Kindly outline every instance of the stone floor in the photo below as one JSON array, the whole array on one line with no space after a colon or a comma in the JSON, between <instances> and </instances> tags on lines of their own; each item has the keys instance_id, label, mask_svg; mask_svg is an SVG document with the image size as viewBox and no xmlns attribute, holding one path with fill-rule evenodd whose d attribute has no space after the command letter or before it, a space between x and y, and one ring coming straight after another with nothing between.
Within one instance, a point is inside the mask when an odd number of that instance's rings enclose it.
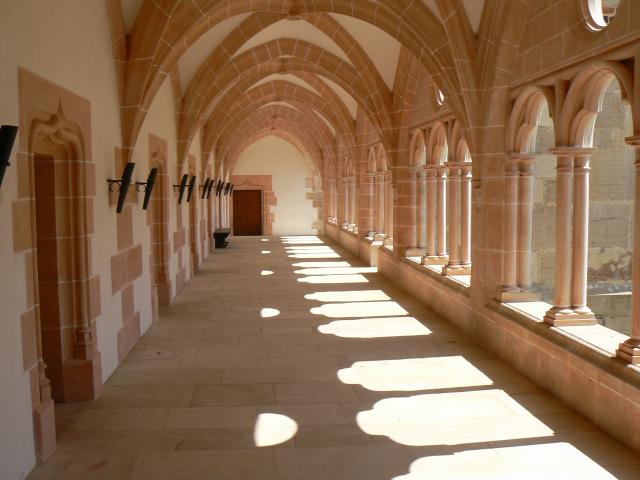
<instances>
[{"instance_id":1,"label":"stone floor","mask_svg":"<svg viewBox=\"0 0 640 480\"><path fill-rule=\"evenodd\" d=\"M474 345L455 328L400 291L375 272L314 237L233 238L229 249L215 251L170 308L162 310L160 322L153 326L108 381L99 399L87 404L58 406L59 448L51 459L32 473L29 479L228 480L279 479L285 480L560 479L640 479L640 458L495 357Z\"/></svg>"}]
</instances>

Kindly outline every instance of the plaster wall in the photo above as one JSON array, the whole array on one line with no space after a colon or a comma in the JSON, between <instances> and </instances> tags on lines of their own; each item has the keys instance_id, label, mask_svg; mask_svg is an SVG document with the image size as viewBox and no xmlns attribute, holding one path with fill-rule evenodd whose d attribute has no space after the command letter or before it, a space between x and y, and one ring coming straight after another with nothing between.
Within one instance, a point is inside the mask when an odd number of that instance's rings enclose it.
<instances>
[{"instance_id":1,"label":"plaster wall","mask_svg":"<svg viewBox=\"0 0 640 480\"><path fill-rule=\"evenodd\" d=\"M185 168L179 175L177 171L176 126L173 94L170 79L167 77L151 105L142 127L134 149L132 160L137 165L135 173L137 182L145 182L149 169L149 159L153 152L149 152L149 133L164 139L167 143L167 156L166 161L169 187L168 218L168 229L170 241L170 255L168 275L172 282L172 299L176 294L176 276L183 266L186 266L186 274L190 276L190 269L188 251L188 241L175 252L174 248L173 235L178 229L178 210L182 216L182 226L187 228L189 217L188 204L184 202L178 205L172 184L178 184L182 173L187 173ZM141 327L144 332L151 325L151 306L148 286L151 281L149 264L148 260L151 254L150 238L146 220L146 213L141 208L141 203L133 209L134 244L142 243L144 268L142 277L136 282L135 291L136 309L141 309ZM184 261L178 260L181 254Z\"/></svg>"},{"instance_id":2,"label":"plaster wall","mask_svg":"<svg viewBox=\"0 0 640 480\"><path fill-rule=\"evenodd\" d=\"M313 179L313 162L295 147L286 141L274 136L269 136L255 142L243 152L233 170L231 175L271 175L273 182L273 191L278 203L270 210L274 213L273 235L303 235L316 234L315 221L318 217L318 209L314 207L312 198L313 188L306 179Z\"/></svg>"},{"instance_id":3,"label":"plaster wall","mask_svg":"<svg viewBox=\"0 0 640 480\"><path fill-rule=\"evenodd\" d=\"M94 222L96 231L92 237L94 253L92 271L101 278L102 315L96 320L99 339L98 349L102 352L102 373L105 380L115 367L116 338L111 334L119 318L120 300L111 297L109 261L104 261L115 249L116 239L115 216L108 202L105 179L114 174L114 146L121 144L119 102L108 20L103 2L99 0L73 0L62 2L35 0L27 2L3 2L0 27L5 37L24 40L0 43L0 57L4 60L0 75L0 124L18 124L18 68L22 67L91 101L91 121L93 137L84 141L90 142L99 192L94 199ZM16 154L15 149L0 192L0 214L5 221L0 232L0 263L3 267L0 282L0 360L3 367L0 371L0 404L2 408L0 419L0 468L3 478L12 479L23 478L35 464L29 377L23 370L20 316L26 307L25 276L25 255L14 255L12 246L11 201L17 197L17 181Z\"/></svg>"}]
</instances>

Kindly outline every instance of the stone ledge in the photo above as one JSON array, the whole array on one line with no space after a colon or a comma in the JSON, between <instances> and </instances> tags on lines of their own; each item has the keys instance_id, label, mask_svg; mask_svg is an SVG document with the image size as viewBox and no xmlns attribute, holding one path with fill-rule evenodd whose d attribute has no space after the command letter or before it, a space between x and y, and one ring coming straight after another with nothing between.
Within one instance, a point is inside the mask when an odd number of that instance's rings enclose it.
<instances>
[{"instance_id":1,"label":"stone ledge","mask_svg":"<svg viewBox=\"0 0 640 480\"><path fill-rule=\"evenodd\" d=\"M403 257L401 262L422 273L444 285L453 289L457 292L469 297L471 294L471 287L455 279L438 272L409 258Z\"/></svg>"},{"instance_id":2,"label":"stone ledge","mask_svg":"<svg viewBox=\"0 0 640 480\"><path fill-rule=\"evenodd\" d=\"M605 372L634 387L640 389L640 367L631 365L620 359L616 358L615 351L605 345L605 341L598 341L597 338L612 330L600 325L594 326L551 327L545 324L543 320L537 316L494 300L485 305L488 309L499 314L558 346L588 362ZM594 327L604 330L601 335L587 336L580 333L580 329L594 329Z\"/></svg>"}]
</instances>

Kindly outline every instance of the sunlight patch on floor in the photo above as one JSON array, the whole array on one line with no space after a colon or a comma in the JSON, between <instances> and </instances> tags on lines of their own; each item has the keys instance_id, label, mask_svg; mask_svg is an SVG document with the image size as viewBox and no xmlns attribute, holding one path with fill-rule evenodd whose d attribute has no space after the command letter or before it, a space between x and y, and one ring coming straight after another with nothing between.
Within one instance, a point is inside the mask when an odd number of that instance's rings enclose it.
<instances>
[{"instance_id":1,"label":"sunlight patch on floor","mask_svg":"<svg viewBox=\"0 0 640 480\"><path fill-rule=\"evenodd\" d=\"M389 398L376 402L372 409L358 413L356 419L361 429L371 435L383 435L400 444L414 446L457 445L546 437L552 436L554 432L501 389L477 391L418 395L401 398Z\"/></svg>"},{"instance_id":2,"label":"sunlight patch on floor","mask_svg":"<svg viewBox=\"0 0 640 480\"><path fill-rule=\"evenodd\" d=\"M339 267L337 268L325 267L322 268L307 268L299 270L294 271L295 274L310 275L337 275L342 274L365 273L377 273L377 267Z\"/></svg>"},{"instance_id":3,"label":"sunlight patch on floor","mask_svg":"<svg viewBox=\"0 0 640 480\"><path fill-rule=\"evenodd\" d=\"M271 413L262 413L258 415L254 428L254 442L257 447L267 447L285 443L294 437L298 430L298 424L292 419L284 415Z\"/></svg>"},{"instance_id":4,"label":"sunlight patch on floor","mask_svg":"<svg viewBox=\"0 0 640 480\"><path fill-rule=\"evenodd\" d=\"M320 284L336 284L359 283L369 283L365 276L358 274L354 275L325 275L309 276L297 279L297 281L301 283Z\"/></svg>"},{"instance_id":5,"label":"sunlight patch on floor","mask_svg":"<svg viewBox=\"0 0 640 480\"><path fill-rule=\"evenodd\" d=\"M357 291L334 291L316 292L312 294L306 294L304 298L308 300L316 300L320 302L350 302L373 301L386 301L392 299L381 290L359 290Z\"/></svg>"},{"instance_id":6,"label":"sunlight patch on floor","mask_svg":"<svg viewBox=\"0 0 640 480\"><path fill-rule=\"evenodd\" d=\"M277 316L281 314L280 310L272 308L262 308L260 312L261 319L262 318L272 318Z\"/></svg>"},{"instance_id":7,"label":"sunlight patch on floor","mask_svg":"<svg viewBox=\"0 0 640 480\"><path fill-rule=\"evenodd\" d=\"M477 387L494 385L492 380L462 356L438 357L412 358L392 360L358 361L349 368L342 369L338 373L338 377L343 383L360 385L369 391L412 391Z\"/></svg>"},{"instance_id":8,"label":"sunlight patch on floor","mask_svg":"<svg viewBox=\"0 0 640 480\"><path fill-rule=\"evenodd\" d=\"M300 262L292 264L293 267L303 268L326 267L349 267L351 266L348 262L344 261L322 261L318 262Z\"/></svg>"},{"instance_id":9,"label":"sunlight patch on floor","mask_svg":"<svg viewBox=\"0 0 640 480\"><path fill-rule=\"evenodd\" d=\"M269 270L262 270L261 272L261 276L269 276L274 274L274 272Z\"/></svg>"},{"instance_id":10,"label":"sunlight patch on floor","mask_svg":"<svg viewBox=\"0 0 640 480\"><path fill-rule=\"evenodd\" d=\"M285 246L285 250L289 252L295 251L304 252L309 252L328 251L335 252L331 247L324 245L297 245L295 246Z\"/></svg>"},{"instance_id":11,"label":"sunlight patch on floor","mask_svg":"<svg viewBox=\"0 0 640 480\"><path fill-rule=\"evenodd\" d=\"M310 308L311 313L317 315L323 315L330 318L349 318L372 317L388 317L408 315L408 312L396 302L392 301L383 301L379 302L359 302L337 303L324 304L324 305L317 307Z\"/></svg>"},{"instance_id":12,"label":"sunlight patch on floor","mask_svg":"<svg viewBox=\"0 0 640 480\"><path fill-rule=\"evenodd\" d=\"M368 318L352 320L338 320L318 327L319 332L325 334L330 334L344 338L383 338L413 336L424 336L432 333L426 326L413 317L387 317L385 318Z\"/></svg>"},{"instance_id":13,"label":"sunlight patch on floor","mask_svg":"<svg viewBox=\"0 0 640 480\"><path fill-rule=\"evenodd\" d=\"M338 258L342 258L336 253L300 253L288 255L289 258L304 259L321 259Z\"/></svg>"},{"instance_id":14,"label":"sunlight patch on floor","mask_svg":"<svg viewBox=\"0 0 640 480\"><path fill-rule=\"evenodd\" d=\"M320 244L324 245L324 242L316 236L285 236L280 238L283 244Z\"/></svg>"},{"instance_id":15,"label":"sunlight patch on floor","mask_svg":"<svg viewBox=\"0 0 640 480\"><path fill-rule=\"evenodd\" d=\"M418 458L411 465L409 474L396 477L392 480L423 480L435 478L439 480L457 480L462 478L511 479L516 475L518 480L546 480L569 479L612 480L617 478L568 442L551 442L547 443L499 448L489 448L454 452L449 455L441 455Z\"/></svg>"}]
</instances>

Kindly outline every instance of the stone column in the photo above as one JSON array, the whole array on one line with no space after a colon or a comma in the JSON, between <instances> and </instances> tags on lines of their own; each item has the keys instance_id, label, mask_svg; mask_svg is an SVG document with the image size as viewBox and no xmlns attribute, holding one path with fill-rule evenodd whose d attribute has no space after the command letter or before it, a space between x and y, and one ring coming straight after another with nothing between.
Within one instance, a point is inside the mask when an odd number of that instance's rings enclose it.
<instances>
[{"instance_id":1,"label":"stone column","mask_svg":"<svg viewBox=\"0 0 640 480\"><path fill-rule=\"evenodd\" d=\"M460 191L460 169L458 164L449 164L448 169L449 173L448 178L448 202L449 250L449 256L447 265L442 272L447 275L452 275L459 274L460 258L460 222L461 218Z\"/></svg>"},{"instance_id":2,"label":"stone column","mask_svg":"<svg viewBox=\"0 0 640 480\"><path fill-rule=\"evenodd\" d=\"M412 256L414 253L417 246L417 236L418 238L420 228L418 219L419 215L419 199L417 193L418 169L415 167L408 167L407 171L408 173L408 185L410 202L414 205L415 211L413 222L413 228L410 229L408 233L407 246L407 256Z\"/></svg>"},{"instance_id":3,"label":"stone column","mask_svg":"<svg viewBox=\"0 0 640 480\"><path fill-rule=\"evenodd\" d=\"M356 191L356 177L352 176L350 181L351 193L351 214L350 221L352 229L357 225L357 214Z\"/></svg>"},{"instance_id":4,"label":"stone column","mask_svg":"<svg viewBox=\"0 0 640 480\"><path fill-rule=\"evenodd\" d=\"M574 181L573 214L573 265L572 288L572 307L575 313L588 317L595 317L587 305L588 246L589 200L589 179L591 150L583 152L577 152L574 156Z\"/></svg>"},{"instance_id":5,"label":"stone column","mask_svg":"<svg viewBox=\"0 0 640 480\"><path fill-rule=\"evenodd\" d=\"M423 250L426 246L426 234L427 236L426 219L427 189L426 184L427 180L425 168L420 168L418 174L418 201L416 206L417 212L417 247Z\"/></svg>"},{"instance_id":6,"label":"stone column","mask_svg":"<svg viewBox=\"0 0 640 480\"><path fill-rule=\"evenodd\" d=\"M327 209L327 216L326 220L330 223L332 218L332 204L333 202L332 195L333 197L332 179L327 179L327 190L328 194Z\"/></svg>"},{"instance_id":7,"label":"stone column","mask_svg":"<svg viewBox=\"0 0 640 480\"><path fill-rule=\"evenodd\" d=\"M436 240L437 210L437 167L433 166L425 166L427 197L426 211L427 215L426 228L426 253L421 262L426 265L431 264L438 264L440 262L437 256Z\"/></svg>"},{"instance_id":8,"label":"stone column","mask_svg":"<svg viewBox=\"0 0 640 480\"><path fill-rule=\"evenodd\" d=\"M349 188L349 182L348 177L342 177L343 191L344 198L343 205L343 216L341 224L342 228L347 228L349 224L350 215L349 208L350 203Z\"/></svg>"},{"instance_id":9,"label":"stone column","mask_svg":"<svg viewBox=\"0 0 640 480\"><path fill-rule=\"evenodd\" d=\"M502 286L497 298L503 302L508 302L516 300L515 293L518 292L517 283L517 253L518 205L518 178L517 159L513 157L509 157L505 163L505 179L503 227L502 282Z\"/></svg>"},{"instance_id":10,"label":"stone column","mask_svg":"<svg viewBox=\"0 0 640 480\"><path fill-rule=\"evenodd\" d=\"M384 174L378 174L376 177L377 190L376 199L376 237L381 237L375 239L377 240L384 239L384 208L385 204L384 197Z\"/></svg>"},{"instance_id":11,"label":"stone column","mask_svg":"<svg viewBox=\"0 0 640 480\"><path fill-rule=\"evenodd\" d=\"M442 265L447 263L447 244L446 231L447 209L447 178L448 172L446 167L442 166L436 171L437 179L437 255Z\"/></svg>"},{"instance_id":12,"label":"stone column","mask_svg":"<svg viewBox=\"0 0 640 480\"><path fill-rule=\"evenodd\" d=\"M374 237L376 228L376 181L374 173L367 173L366 175L368 192L369 192L368 200L369 220L369 226L368 237Z\"/></svg>"},{"instance_id":13,"label":"stone column","mask_svg":"<svg viewBox=\"0 0 640 480\"><path fill-rule=\"evenodd\" d=\"M635 151L635 179L634 220L632 270L632 297L631 320L631 334L629 339L619 345L616 355L626 361L633 364L640 364L640 136L633 136L626 139L627 144L633 147Z\"/></svg>"},{"instance_id":14,"label":"stone column","mask_svg":"<svg viewBox=\"0 0 640 480\"><path fill-rule=\"evenodd\" d=\"M521 292L532 292L532 278L531 274L532 252L533 201L534 185L534 174L533 170L535 158L535 155L527 155L518 158L518 170L519 174L518 185L518 222L517 245L517 283L518 287Z\"/></svg>"},{"instance_id":15,"label":"stone column","mask_svg":"<svg viewBox=\"0 0 640 480\"><path fill-rule=\"evenodd\" d=\"M472 198L472 164L466 163L461 166L461 241L460 264L461 274L471 274L471 220Z\"/></svg>"},{"instance_id":16,"label":"stone column","mask_svg":"<svg viewBox=\"0 0 640 480\"><path fill-rule=\"evenodd\" d=\"M393 218L394 200L394 188L392 180L392 175L391 171L387 171L384 176L385 206L385 218L384 222L385 226L386 239L385 244L390 245L394 235L394 222Z\"/></svg>"},{"instance_id":17,"label":"stone column","mask_svg":"<svg viewBox=\"0 0 640 480\"><path fill-rule=\"evenodd\" d=\"M556 252L556 267L554 305L546 314L545 321L553 326L591 325L596 323L595 317L586 305L588 247L589 179L589 159L594 150L580 147L560 147L552 150L557 157ZM571 210L573 204L573 229L571 222ZM573 201L572 200L572 182L573 184Z\"/></svg>"}]
</instances>

